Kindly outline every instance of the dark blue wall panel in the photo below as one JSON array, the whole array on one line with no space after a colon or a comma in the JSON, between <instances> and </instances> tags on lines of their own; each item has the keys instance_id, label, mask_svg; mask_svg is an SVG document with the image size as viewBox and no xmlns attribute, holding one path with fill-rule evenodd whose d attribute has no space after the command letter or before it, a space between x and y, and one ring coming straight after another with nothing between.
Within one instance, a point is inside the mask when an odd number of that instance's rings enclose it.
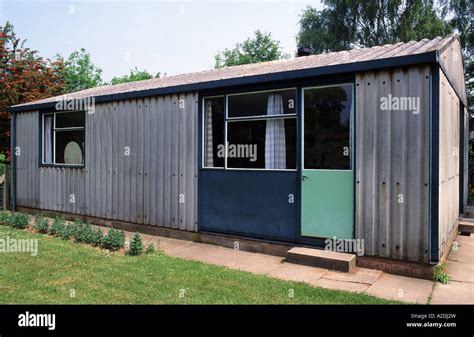
<instances>
[{"instance_id":1,"label":"dark blue wall panel","mask_svg":"<svg viewBox=\"0 0 474 337\"><path fill-rule=\"evenodd\" d=\"M252 171L204 169L200 172L198 183L199 187L199 230L240 235L253 237L296 242L297 234L297 222L296 217L297 213L296 172L264 171ZM289 203L289 194L294 195L294 203Z\"/></svg>"}]
</instances>

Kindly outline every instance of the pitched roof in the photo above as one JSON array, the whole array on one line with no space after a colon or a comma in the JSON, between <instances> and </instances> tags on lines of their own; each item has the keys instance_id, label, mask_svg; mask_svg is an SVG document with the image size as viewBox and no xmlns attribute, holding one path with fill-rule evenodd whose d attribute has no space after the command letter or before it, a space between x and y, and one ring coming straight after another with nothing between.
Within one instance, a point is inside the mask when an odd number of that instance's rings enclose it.
<instances>
[{"instance_id":1,"label":"pitched roof","mask_svg":"<svg viewBox=\"0 0 474 337\"><path fill-rule=\"evenodd\" d=\"M198 72L184 74L121 84L101 86L67 94L34 101L13 106L9 110L14 111L37 108L65 99L95 97L96 101L110 101L114 99L149 96L161 92L168 93L189 91L194 88L208 88L224 86L232 80L239 80L242 84L246 80L254 79L254 84L261 75L280 74L299 71L299 77L304 77L305 72L309 75L308 70L320 70L324 69L326 74L334 70L334 66L340 66L338 72L349 72L349 65L365 64L368 70L369 62L389 59L393 60L414 55L421 55L434 52L441 52L457 38L453 36L437 37L431 40L427 39L386 45L313 55L281 60L221 68ZM412 64L416 63L413 59Z\"/></svg>"}]
</instances>

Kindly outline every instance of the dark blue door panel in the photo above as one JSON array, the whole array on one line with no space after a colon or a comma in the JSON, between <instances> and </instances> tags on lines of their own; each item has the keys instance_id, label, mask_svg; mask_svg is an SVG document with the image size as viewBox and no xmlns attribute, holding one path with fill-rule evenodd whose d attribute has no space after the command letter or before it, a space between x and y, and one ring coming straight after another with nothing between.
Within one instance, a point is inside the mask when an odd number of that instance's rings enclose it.
<instances>
[{"instance_id":1,"label":"dark blue door panel","mask_svg":"<svg viewBox=\"0 0 474 337\"><path fill-rule=\"evenodd\" d=\"M263 238L287 241L296 241L297 235L297 213L296 172L262 171L212 170L201 170L198 181L199 187L199 230L248 236L258 238ZM293 194L293 203L289 202L291 198Z\"/></svg>"}]
</instances>

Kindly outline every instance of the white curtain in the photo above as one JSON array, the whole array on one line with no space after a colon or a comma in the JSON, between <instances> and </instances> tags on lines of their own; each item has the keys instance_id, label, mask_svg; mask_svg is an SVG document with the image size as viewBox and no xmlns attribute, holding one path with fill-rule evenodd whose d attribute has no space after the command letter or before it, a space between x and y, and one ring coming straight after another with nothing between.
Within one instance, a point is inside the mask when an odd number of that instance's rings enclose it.
<instances>
[{"instance_id":1,"label":"white curtain","mask_svg":"<svg viewBox=\"0 0 474 337\"><path fill-rule=\"evenodd\" d=\"M284 119L276 119L274 120L267 120L266 125L265 157L265 169L286 169L286 151L285 132ZM267 113L268 116L277 115L283 115L284 112L283 107L283 100L281 95L276 94L272 94L268 96Z\"/></svg>"},{"instance_id":2,"label":"white curtain","mask_svg":"<svg viewBox=\"0 0 474 337\"><path fill-rule=\"evenodd\" d=\"M52 145L53 141L52 136L53 138L53 115L45 115L44 118L44 123L43 130L44 140L43 138L44 144L43 143L44 148L44 163L52 163L53 161Z\"/></svg>"},{"instance_id":3,"label":"white curtain","mask_svg":"<svg viewBox=\"0 0 474 337\"><path fill-rule=\"evenodd\" d=\"M213 159L214 155L213 146L213 139L212 116L212 102L208 101L206 105L205 114L205 167L214 167Z\"/></svg>"}]
</instances>

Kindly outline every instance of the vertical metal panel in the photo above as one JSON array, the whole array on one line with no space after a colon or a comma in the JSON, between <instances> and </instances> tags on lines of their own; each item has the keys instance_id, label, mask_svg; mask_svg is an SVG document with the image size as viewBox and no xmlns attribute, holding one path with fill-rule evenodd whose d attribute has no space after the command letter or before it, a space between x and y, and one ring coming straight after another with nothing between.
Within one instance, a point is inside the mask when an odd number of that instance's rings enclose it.
<instances>
[{"instance_id":1,"label":"vertical metal panel","mask_svg":"<svg viewBox=\"0 0 474 337\"><path fill-rule=\"evenodd\" d=\"M39 207L39 173L37 169L38 165L38 126L39 114L36 112L20 113L17 116L17 140L16 144L20 149L20 155L16 157L17 162L16 166L17 182L17 206Z\"/></svg>"},{"instance_id":2,"label":"vertical metal panel","mask_svg":"<svg viewBox=\"0 0 474 337\"><path fill-rule=\"evenodd\" d=\"M456 222L459 216L459 169L460 155L459 151L460 137L460 101L444 74L440 71L440 129L439 146L440 150L439 171L439 255L443 254L446 248L450 235L455 228Z\"/></svg>"},{"instance_id":3,"label":"vertical metal panel","mask_svg":"<svg viewBox=\"0 0 474 337\"><path fill-rule=\"evenodd\" d=\"M466 103L466 91L464 73L463 60L462 56L460 43L459 39L455 39L453 42L446 46L446 48L441 52L439 57L441 65L446 72L452 85L457 92L461 95L461 99Z\"/></svg>"},{"instance_id":4,"label":"vertical metal panel","mask_svg":"<svg viewBox=\"0 0 474 337\"><path fill-rule=\"evenodd\" d=\"M356 238L364 239L366 255L408 260L422 262L428 262L429 183L429 66L423 66L391 71L369 72L356 75L356 195ZM409 110L381 110L381 98L391 99L390 97L404 98L409 97L419 98L419 114Z\"/></svg>"}]
</instances>

